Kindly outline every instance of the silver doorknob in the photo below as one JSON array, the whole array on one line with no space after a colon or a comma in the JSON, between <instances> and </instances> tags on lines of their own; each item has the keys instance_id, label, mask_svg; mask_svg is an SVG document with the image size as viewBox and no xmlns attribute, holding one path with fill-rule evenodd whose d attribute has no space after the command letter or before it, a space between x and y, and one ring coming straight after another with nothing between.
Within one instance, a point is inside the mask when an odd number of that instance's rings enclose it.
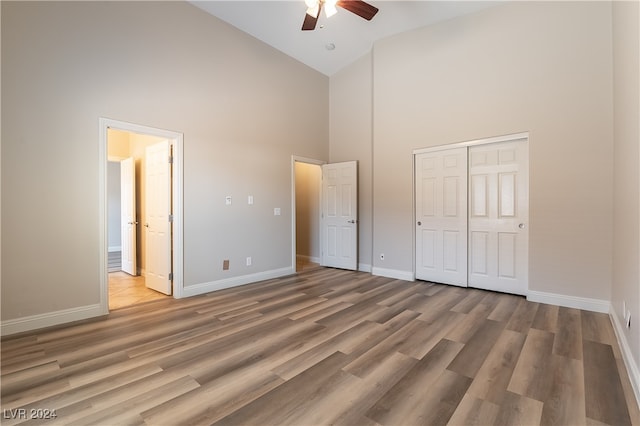
<instances>
[{"instance_id":1,"label":"silver doorknob","mask_svg":"<svg viewBox=\"0 0 640 426\"><path fill-rule=\"evenodd\" d=\"M144 226L148 228L149 228L149 224L147 223L146 222Z\"/></svg>"},{"instance_id":2,"label":"silver doorknob","mask_svg":"<svg viewBox=\"0 0 640 426\"><path fill-rule=\"evenodd\" d=\"M348 221L348 223L350 223L355 224L356 222L356 220L352 220L354 219Z\"/></svg>"},{"instance_id":3,"label":"silver doorknob","mask_svg":"<svg viewBox=\"0 0 640 426\"><path fill-rule=\"evenodd\" d=\"M418 221L417 224L419 226L421 226L422 222L421 224L421 221Z\"/></svg>"},{"instance_id":4,"label":"silver doorknob","mask_svg":"<svg viewBox=\"0 0 640 426\"><path fill-rule=\"evenodd\" d=\"M517 226L521 229L525 229L525 224L523 223L521 223Z\"/></svg>"},{"instance_id":5,"label":"silver doorknob","mask_svg":"<svg viewBox=\"0 0 640 426\"><path fill-rule=\"evenodd\" d=\"M129 225L136 225L139 223L136 221L134 222L128 222Z\"/></svg>"}]
</instances>

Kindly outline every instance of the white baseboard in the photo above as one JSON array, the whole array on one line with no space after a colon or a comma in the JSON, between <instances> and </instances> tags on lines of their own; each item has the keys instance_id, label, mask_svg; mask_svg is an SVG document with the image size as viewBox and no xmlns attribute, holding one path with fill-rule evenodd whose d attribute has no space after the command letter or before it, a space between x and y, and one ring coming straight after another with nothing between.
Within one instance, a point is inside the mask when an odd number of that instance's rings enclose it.
<instances>
[{"instance_id":1,"label":"white baseboard","mask_svg":"<svg viewBox=\"0 0 640 426\"><path fill-rule=\"evenodd\" d=\"M359 263L358 266L358 271L362 272L371 273L372 271L372 265L368 264Z\"/></svg>"},{"instance_id":2,"label":"white baseboard","mask_svg":"<svg viewBox=\"0 0 640 426\"><path fill-rule=\"evenodd\" d=\"M372 267L371 271L372 275L380 276L397 279L408 281L415 281L414 273L410 271L406 271L390 269L376 267Z\"/></svg>"},{"instance_id":3,"label":"white baseboard","mask_svg":"<svg viewBox=\"0 0 640 426\"><path fill-rule=\"evenodd\" d=\"M320 261L320 257L316 257L303 255L296 255L296 260L304 262L317 263L319 264L321 260Z\"/></svg>"},{"instance_id":4,"label":"white baseboard","mask_svg":"<svg viewBox=\"0 0 640 426\"><path fill-rule=\"evenodd\" d=\"M91 305L36 315L14 319L6 320L1 322L1 335L6 336L18 333L30 331L53 326L82 320L108 314L102 308L100 304Z\"/></svg>"},{"instance_id":5,"label":"white baseboard","mask_svg":"<svg viewBox=\"0 0 640 426\"><path fill-rule=\"evenodd\" d=\"M624 331L623 327L618 318L611 304L609 314L623 357L623 358L638 406L640 406L640 370L638 365L636 364Z\"/></svg>"},{"instance_id":6,"label":"white baseboard","mask_svg":"<svg viewBox=\"0 0 640 426\"><path fill-rule=\"evenodd\" d=\"M120 252L121 250L121 246L109 246L108 248L108 252Z\"/></svg>"},{"instance_id":7,"label":"white baseboard","mask_svg":"<svg viewBox=\"0 0 640 426\"><path fill-rule=\"evenodd\" d=\"M609 313L610 306L610 302L606 300L594 299L544 292L529 290L527 294L527 300L534 302L554 305L585 310L602 313Z\"/></svg>"},{"instance_id":8,"label":"white baseboard","mask_svg":"<svg viewBox=\"0 0 640 426\"><path fill-rule=\"evenodd\" d=\"M188 286L183 287L182 297L188 297L208 293L214 291L238 286L294 274L296 272L294 267L288 267L284 268L240 276L223 279L215 281Z\"/></svg>"}]
</instances>

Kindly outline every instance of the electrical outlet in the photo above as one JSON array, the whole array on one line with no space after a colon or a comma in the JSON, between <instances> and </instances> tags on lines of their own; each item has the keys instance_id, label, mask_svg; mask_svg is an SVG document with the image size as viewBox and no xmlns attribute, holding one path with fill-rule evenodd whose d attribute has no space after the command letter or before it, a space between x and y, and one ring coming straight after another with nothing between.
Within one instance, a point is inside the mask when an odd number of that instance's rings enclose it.
<instances>
[{"instance_id":1,"label":"electrical outlet","mask_svg":"<svg viewBox=\"0 0 640 426\"><path fill-rule=\"evenodd\" d=\"M252 259L251 257L247 257L246 260L246 266L251 266L252 264Z\"/></svg>"},{"instance_id":2,"label":"electrical outlet","mask_svg":"<svg viewBox=\"0 0 640 426\"><path fill-rule=\"evenodd\" d=\"M229 260L223 260L223 270L229 270Z\"/></svg>"},{"instance_id":3,"label":"electrical outlet","mask_svg":"<svg viewBox=\"0 0 640 426\"><path fill-rule=\"evenodd\" d=\"M380 260L384 261L385 256L384 253L381 253L380 256Z\"/></svg>"},{"instance_id":4,"label":"electrical outlet","mask_svg":"<svg viewBox=\"0 0 640 426\"><path fill-rule=\"evenodd\" d=\"M280 216L281 214L281 209L279 208L274 208L274 215L276 216Z\"/></svg>"}]
</instances>

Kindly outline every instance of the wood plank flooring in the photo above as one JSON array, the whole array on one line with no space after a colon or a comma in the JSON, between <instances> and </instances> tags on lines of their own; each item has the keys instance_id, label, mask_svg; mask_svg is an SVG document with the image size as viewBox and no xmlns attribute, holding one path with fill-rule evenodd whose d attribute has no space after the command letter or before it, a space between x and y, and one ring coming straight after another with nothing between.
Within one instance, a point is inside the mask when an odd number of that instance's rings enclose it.
<instances>
[{"instance_id":1,"label":"wood plank flooring","mask_svg":"<svg viewBox=\"0 0 640 426\"><path fill-rule=\"evenodd\" d=\"M316 268L295 275L181 300L164 299L115 310L105 319L3 339L1 351L1 383L2 424L34 424L109 425L132 424L184 425L207 424L234 425L552 425L640 425L640 416L607 315L529 302L522 297L421 282L408 282L341 270Z\"/></svg>"},{"instance_id":2,"label":"wood plank flooring","mask_svg":"<svg viewBox=\"0 0 640 426\"><path fill-rule=\"evenodd\" d=\"M169 298L166 295L148 288L145 285L145 276L133 276L121 271L117 272L109 272L108 277L109 305L110 310L116 309L154 300Z\"/></svg>"}]
</instances>

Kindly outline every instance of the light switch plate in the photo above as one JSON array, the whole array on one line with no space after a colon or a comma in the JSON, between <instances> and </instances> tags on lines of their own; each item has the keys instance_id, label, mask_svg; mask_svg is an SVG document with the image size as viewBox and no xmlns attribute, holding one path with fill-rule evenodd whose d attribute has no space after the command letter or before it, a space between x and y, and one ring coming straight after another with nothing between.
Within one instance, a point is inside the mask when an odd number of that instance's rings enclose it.
<instances>
[{"instance_id":1,"label":"light switch plate","mask_svg":"<svg viewBox=\"0 0 640 426\"><path fill-rule=\"evenodd\" d=\"M225 199L225 204L228 206L232 204L232 197L230 196L226 196Z\"/></svg>"},{"instance_id":2,"label":"light switch plate","mask_svg":"<svg viewBox=\"0 0 640 426\"><path fill-rule=\"evenodd\" d=\"M274 208L274 215L277 216L281 215L281 209L279 208Z\"/></svg>"}]
</instances>

